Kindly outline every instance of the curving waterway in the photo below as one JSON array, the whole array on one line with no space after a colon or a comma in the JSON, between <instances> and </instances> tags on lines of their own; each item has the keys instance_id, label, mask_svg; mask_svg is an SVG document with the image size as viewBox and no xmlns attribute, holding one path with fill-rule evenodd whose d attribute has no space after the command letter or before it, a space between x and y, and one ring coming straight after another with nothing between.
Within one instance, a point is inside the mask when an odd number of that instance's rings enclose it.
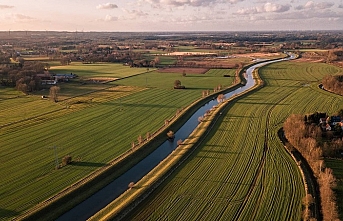
<instances>
[{"instance_id":1,"label":"curving waterway","mask_svg":"<svg viewBox=\"0 0 343 221\"><path fill-rule=\"evenodd\" d=\"M137 182L154 168L174 150L177 146L176 141L180 139L184 140L191 134L198 124L198 117L204 115L207 110L208 110L219 103L214 99L198 109L177 132L176 130L174 142L166 141L149 155L121 176L114 180L108 185L91 196L87 199L64 214L57 219L59 221L70 221L68 220L81 221L86 220L99 211L127 190L129 182ZM254 86L255 82L253 78L253 71L257 68L272 63L294 59L294 55L289 56L291 57L275 60L265 61L254 65L247 69L246 76L247 83L245 85L225 94L225 98L229 98L246 90Z\"/></svg>"}]
</instances>

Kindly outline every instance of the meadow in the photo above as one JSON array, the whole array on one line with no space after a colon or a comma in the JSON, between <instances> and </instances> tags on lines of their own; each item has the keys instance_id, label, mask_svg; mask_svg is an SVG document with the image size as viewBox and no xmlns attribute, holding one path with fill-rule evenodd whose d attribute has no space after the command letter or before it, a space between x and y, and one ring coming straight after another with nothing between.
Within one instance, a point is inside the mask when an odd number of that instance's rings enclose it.
<instances>
[{"instance_id":1,"label":"meadow","mask_svg":"<svg viewBox=\"0 0 343 221\"><path fill-rule=\"evenodd\" d=\"M174 115L176 111L191 104L195 100L201 98L203 90L211 90L220 84L224 87L232 85L232 78L223 78L224 73L233 75L235 70L214 69L204 74L184 77L180 74L170 73L159 73L145 69L131 68L122 65L88 64L73 64L69 66L53 68L53 71L64 73L72 72L82 77L97 77L124 78L107 84L81 84L76 81L61 84L60 101L55 103L47 99L41 99L40 95L49 91L42 91L34 95L21 95L12 90L1 90L0 99L0 107L2 116L0 126L0 169L2 178L0 182L0 220L9 219L32 207L74 183L107 163L127 150L131 148L131 142L136 141L139 135L145 136L147 132L152 133L163 125L165 120ZM54 146L60 163L62 157L71 154L74 163L59 169L55 170L55 157ZM180 79L186 90L174 90L173 86L176 79Z\"/></svg>"},{"instance_id":2,"label":"meadow","mask_svg":"<svg viewBox=\"0 0 343 221\"><path fill-rule=\"evenodd\" d=\"M142 73L147 70L143 68L130 68L122 64L114 63L100 63L84 64L81 62L73 62L69 65L65 66L54 66L49 70L52 72L68 74L72 72L72 73L77 75L82 78L101 78L99 77L108 78L122 78Z\"/></svg>"},{"instance_id":3,"label":"meadow","mask_svg":"<svg viewBox=\"0 0 343 221\"><path fill-rule=\"evenodd\" d=\"M319 63L282 62L260 68L260 74L266 86L229 105L220 122L210 133L203 144L192 154L188 160L142 203L138 207L128 218L135 220L266 220L301 220L302 206L302 199L305 194L304 186L297 165L285 150L276 133L282 126L286 118L292 113L299 114L311 113L317 111L321 111L333 114L342 106L343 97L320 90L317 85L325 74L338 74L343 71L336 67ZM328 167L336 164L336 173L340 174L337 164L328 163ZM340 194L337 198L343 198Z\"/></svg>"}]
</instances>

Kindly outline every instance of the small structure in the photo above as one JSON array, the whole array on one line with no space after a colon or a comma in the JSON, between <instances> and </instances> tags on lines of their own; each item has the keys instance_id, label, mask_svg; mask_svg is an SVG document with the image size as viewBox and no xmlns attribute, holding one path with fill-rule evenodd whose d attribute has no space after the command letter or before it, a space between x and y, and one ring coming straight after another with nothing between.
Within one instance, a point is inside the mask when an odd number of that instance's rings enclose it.
<instances>
[{"instance_id":1,"label":"small structure","mask_svg":"<svg viewBox=\"0 0 343 221\"><path fill-rule=\"evenodd\" d=\"M341 117L339 116L331 116L330 119L330 124L334 126L335 125L341 122Z\"/></svg>"}]
</instances>

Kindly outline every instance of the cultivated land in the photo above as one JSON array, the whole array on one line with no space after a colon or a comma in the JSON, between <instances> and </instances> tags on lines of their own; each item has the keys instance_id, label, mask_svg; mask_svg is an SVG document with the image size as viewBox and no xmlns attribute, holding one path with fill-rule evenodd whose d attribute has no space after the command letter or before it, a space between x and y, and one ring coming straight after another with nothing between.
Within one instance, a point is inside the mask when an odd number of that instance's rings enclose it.
<instances>
[{"instance_id":1,"label":"cultivated land","mask_svg":"<svg viewBox=\"0 0 343 221\"><path fill-rule=\"evenodd\" d=\"M219 125L210 133L205 143L199 147L195 153L145 201L138 208L129 218L136 220L193 220L197 219L236 220L301 220L301 200L305 193L300 174L296 164L284 149L277 136L277 131L282 125L285 119L292 113L301 114L319 111L332 113L341 107L343 97L319 90L317 84L325 74L339 74L342 70L336 67L324 64L316 63L283 62L264 67L260 69L261 76L265 83L265 87L230 105L228 111L224 113ZM339 168L338 162L328 162L328 166ZM340 188L338 192L338 198L342 198Z\"/></svg>"},{"instance_id":2,"label":"cultivated land","mask_svg":"<svg viewBox=\"0 0 343 221\"><path fill-rule=\"evenodd\" d=\"M233 78L223 78L224 74L234 75L236 70L214 69L200 75L196 74L182 77L181 73L159 73L155 71L147 72L146 68L131 68L122 65L88 64L78 64L65 67L56 67L53 71L72 72L82 77L93 77L119 78L136 75L132 77L105 84L91 83L82 84L74 82L60 84L60 102L54 103L37 95L47 95L49 91L41 91L36 95L29 95L25 96L13 90L1 90L0 99L1 114L10 113L11 118L5 115L1 118L0 139L0 168L2 178L0 182L0 219L10 219L60 191L95 170L105 165L112 159L131 148L131 142L136 140L139 135L145 136L147 132L153 132L163 125L165 120L174 115L177 110L187 106L201 97L203 90L211 90L220 84L224 87L232 85ZM62 157L69 154L73 157L73 164L57 170L54 169L55 165L54 146L57 146L57 154L60 162ZM180 79L186 90L174 90L173 86L175 79Z\"/></svg>"}]
</instances>

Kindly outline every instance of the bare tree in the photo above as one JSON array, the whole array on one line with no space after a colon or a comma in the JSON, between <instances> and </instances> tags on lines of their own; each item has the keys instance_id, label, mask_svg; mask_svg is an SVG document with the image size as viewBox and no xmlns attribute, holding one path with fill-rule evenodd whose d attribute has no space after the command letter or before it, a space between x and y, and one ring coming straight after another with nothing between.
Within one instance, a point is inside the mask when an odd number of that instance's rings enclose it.
<instances>
[{"instance_id":1,"label":"bare tree","mask_svg":"<svg viewBox=\"0 0 343 221\"><path fill-rule=\"evenodd\" d=\"M217 98L217 101L220 103L224 101L225 99L225 95L223 94L219 94Z\"/></svg>"},{"instance_id":2,"label":"bare tree","mask_svg":"<svg viewBox=\"0 0 343 221\"><path fill-rule=\"evenodd\" d=\"M134 182L130 182L128 185L128 188L131 189L134 187L135 183Z\"/></svg>"},{"instance_id":3,"label":"bare tree","mask_svg":"<svg viewBox=\"0 0 343 221\"><path fill-rule=\"evenodd\" d=\"M60 91L60 87L56 86L52 86L50 89L50 94L49 92L50 98L51 100L55 102L58 102L58 92Z\"/></svg>"},{"instance_id":4,"label":"bare tree","mask_svg":"<svg viewBox=\"0 0 343 221\"><path fill-rule=\"evenodd\" d=\"M181 81L179 80L175 80L174 83L174 87L177 88L181 86Z\"/></svg>"}]
</instances>

